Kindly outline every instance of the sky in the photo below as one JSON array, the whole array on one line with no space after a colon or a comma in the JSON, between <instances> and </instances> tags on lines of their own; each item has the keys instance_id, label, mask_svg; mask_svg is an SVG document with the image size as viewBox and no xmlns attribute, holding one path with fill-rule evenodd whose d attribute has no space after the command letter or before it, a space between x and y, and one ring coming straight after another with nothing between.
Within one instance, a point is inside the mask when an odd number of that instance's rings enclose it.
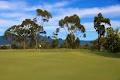
<instances>
[{"instance_id":1,"label":"sky","mask_svg":"<svg viewBox=\"0 0 120 80\"><path fill-rule=\"evenodd\" d=\"M116 29L116 28L120 28L120 0L0 0L0 36L3 35L4 35L4 31L13 25L21 24L21 22L25 19L34 19L32 18L36 17L36 9L44 9L49 11L52 15L53 16L52 19L50 19L48 23L45 24L44 28L47 32L47 35L50 36L51 36L57 27L59 27L58 24L59 20L65 17L65 16L69 16L75 14L79 15L81 23L81 24L85 26L86 30L86 38L83 38L81 33L80 35L79 33L80 40L93 40L97 38L97 33L96 33L93 25L94 17L100 12L102 13L104 17L109 18L111 19L111 23L113 28ZM61 31L59 34L59 38L65 38L66 34L67 35L64 30L61 29ZM108 25L107 27L109 27Z\"/></svg>"}]
</instances>

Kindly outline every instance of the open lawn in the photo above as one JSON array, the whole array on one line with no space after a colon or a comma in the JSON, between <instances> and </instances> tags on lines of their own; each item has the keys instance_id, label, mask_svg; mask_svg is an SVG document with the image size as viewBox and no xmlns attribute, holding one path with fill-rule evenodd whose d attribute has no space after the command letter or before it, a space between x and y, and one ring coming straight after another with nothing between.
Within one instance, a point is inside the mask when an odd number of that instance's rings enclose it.
<instances>
[{"instance_id":1,"label":"open lawn","mask_svg":"<svg viewBox=\"0 0 120 80\"><path fill-rule=\"evenodd\" d=\"M120 58L111 57L107 57L99 55L97 55L99 53L100 54L104 54L99 52L97 53L97 54L92 54L96 52L95 51L93 52L89 50L80 49L80 50L59 49L58 49L49 49L45 50L0 50L0 80L120 80Z\"/></svg>"}]
</instances>

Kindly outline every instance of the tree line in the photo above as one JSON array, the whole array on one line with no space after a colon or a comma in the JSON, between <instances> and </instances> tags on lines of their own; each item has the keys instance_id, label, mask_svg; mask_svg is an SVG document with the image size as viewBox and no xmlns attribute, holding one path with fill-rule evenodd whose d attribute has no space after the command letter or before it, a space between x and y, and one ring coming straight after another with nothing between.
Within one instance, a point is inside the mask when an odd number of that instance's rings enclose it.
<instances>
[{"instance_id":1,"label":"tree line","mask_svg":"<svg viewBox=\"0 0 120 80\"><path fill-rule=\"evenodd\" d=\"M58 48L58 44L59 46L59 48L72 48L72 49L76 48L80 48L80 42L79 35L75 33L78 32L82 33L83 37L86 37L85 31L86 32L85 26L81 24L80 18L79 16L75 14L70 16L65 16L63 19L59 20L59 28L56 28L56 31L53 32L53 36L52 37L48 36L45 37L47 37L47 41L44 37L44 39L41 39L41 36L45 36L47 32L44 29L44 24L49 21L52 17L52 14L46 10L38 9L36 11L37 17L36 17L32 19L25 19L22 23L18 25L14 25L10 27L10 28L6 30L4 35L7 39L12 41L12 47L15 48L25 48L23 49L30 48ZM94 17L94 27L96 31L98 34L98 39L94 40L92 43L92 48L94 48L100 50L107 50L112 52L116 52L120 51L120 33L118 29L114 30L111 26L111 23L109 18L105 18L100 12L98 15ZM64 40L62 44L59 45L58 35L62 28L63 29L64 29L67 35L65 40ZM51 43L49 43L48 39L52 39ZM106 29L105 25L109 25L110 26Z\"/></svg>"}]
</instances>

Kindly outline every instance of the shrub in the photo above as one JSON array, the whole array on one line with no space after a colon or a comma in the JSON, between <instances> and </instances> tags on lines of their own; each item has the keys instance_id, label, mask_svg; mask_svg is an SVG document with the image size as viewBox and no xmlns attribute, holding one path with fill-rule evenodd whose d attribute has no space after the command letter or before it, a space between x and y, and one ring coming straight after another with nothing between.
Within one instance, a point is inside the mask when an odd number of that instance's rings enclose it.
<instances>
[{"instance_id":1,"label":"shrub","mask_svg":"<svg viewBox=\"0 0 120 80\"><path fill-rule=\"evenodd\" d=\"M107 28L107 30L106 37L102 38L100 41L102 46L107 50L111 52L119 52L120 50L120 41L119 30L116 29L115 31L112 27L109 28Z\"/></svg>"},{"instance_id":2,"label":"shrub","mask_svg":"<svg viewBox=\"0 0 120 80\"><path fill-rule=\"evenodd\" d=\"M94 40L92 43L91 48L92 49L99 49L98 40Z\"/></svg>"},{"instance_id":3,"label":"shrub","mask_svg":"<svg viewBox=\"0 0 120 80\"><path fill-rule=\"evenodd\" d=\"M8 45L2 45L1 47L0 45L0 49L10 49L10 46Z\"/></svg>"}]
</instances>

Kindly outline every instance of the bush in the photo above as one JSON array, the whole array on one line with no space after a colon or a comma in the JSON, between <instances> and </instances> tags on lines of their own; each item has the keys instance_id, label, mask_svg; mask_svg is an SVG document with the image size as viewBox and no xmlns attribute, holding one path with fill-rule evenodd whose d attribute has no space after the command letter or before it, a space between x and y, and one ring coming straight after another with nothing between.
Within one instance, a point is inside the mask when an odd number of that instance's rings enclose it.
<instances>
[{"instance_id":1,"label":"bush","mask_svg":"<svg viewBox=\"0 0 120 80\"><path fill-rule=\"evenodd\" d=\"M0 45L0 49L10 49L10 46L8 45L2 45L1 47Z\"/></svg>"},{"instance_id":2,"label":"bush","mask_svg":"<svg viewBox=\"0 0 120 80\"><path fill-rule=\"evenodd\" d=\"M94 40L92 43L91 48L92 49L99 49L98 40Z\"/></svg>"},{"instance_id":3,"label":"bush","mask_svg":"<svg viewBox=\"0 0 120 80\"><path fill-rule=\"evenodd\" d=\"M105 42L103 44L104 48L109 51L112 52L119 52L120 50L120 38L118 38L115 36L110 38L105 38Z\"/></svg>"},{"instance_id":4,"label":"bush","mask_svg":"<svg viewBox=\"0 0 120 80\"><path fill-rule=\"evenodd\" d=\"M13 49L23 49L23 47L21 46L15 45L17 44L12 44L11 47Z\"/></svg>"},{"instance_id":5,"label":"bush","mask_svg":"<svg viewBox=\"0 0 120 80\"><path fill-rule=\"evenodd\" d=\"M58 48L59 43L58 39L53 39L51 46L51 48Z\"/></svg>"},{"instance_id":6,"label":"bush","mask_svg":"<svg viewBox=\"0 0 120 80\"><path fill-rule=\"evenodd\" d=\"M100 42L103 47L107 50L111 52L119 52L120 50L120 41L119 30L115 30L111 27L109 28L107 28L107 30L106 37L100 39Z\"/></svg>"},{"instance_id":7,"label":"bush","mask_svg":"<svg viewBox=\"0 0 120 80\"><path fill-rule=\"evenodd\" d=\"M72 48L70 49L80 48L80 41L78 37L76 38L74 34L68 34L63 44L62 45L63 48Z\"/></svg>"},{"instance_id":8,"label":"bush","mask_svg":"<svg viewBox=\"0 0 120 80\"><path fill-rule=\"evenodd\" d=\"M86 45L82 45L81 48L84 49L89 49L89 44L84 44Z\"/></svg>"}]
</instances>

